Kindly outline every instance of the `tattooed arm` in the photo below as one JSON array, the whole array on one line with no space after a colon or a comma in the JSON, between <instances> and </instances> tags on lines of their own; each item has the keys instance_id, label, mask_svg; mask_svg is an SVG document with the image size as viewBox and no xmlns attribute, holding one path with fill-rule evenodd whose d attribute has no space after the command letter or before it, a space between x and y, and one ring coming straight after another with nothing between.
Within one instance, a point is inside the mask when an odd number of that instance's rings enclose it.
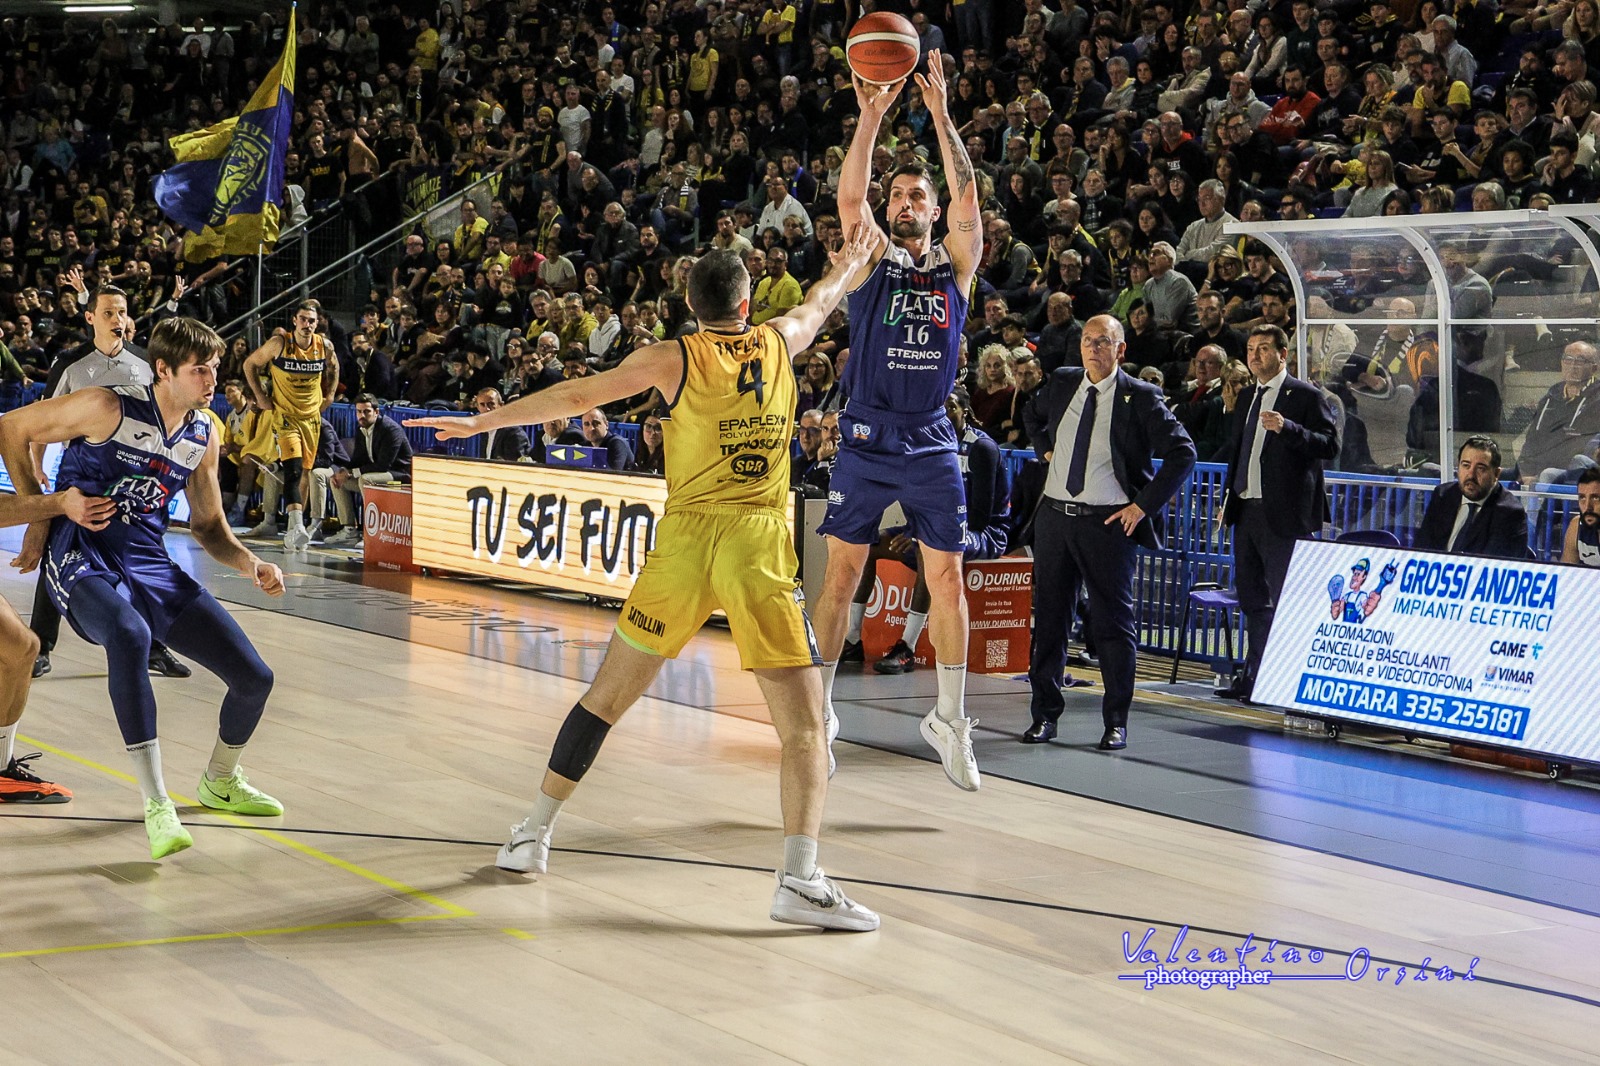
<instances>
[{"instance_id":1,"label":"tattooed arm","mask_svg":"<svg viewBox=\"0 0 1600 1066\"><path fill-rule=\"evenodd\" d=\"M983 247L979 200L974 168L957 127L948 111L946 81L940 52L932 49L928 55L928 74L915 77L932 116L941 151L950 202L944 216L949 228L945 243L956 271L958 285L965 291L981 263Z\"/></svg>"}]
</instances>

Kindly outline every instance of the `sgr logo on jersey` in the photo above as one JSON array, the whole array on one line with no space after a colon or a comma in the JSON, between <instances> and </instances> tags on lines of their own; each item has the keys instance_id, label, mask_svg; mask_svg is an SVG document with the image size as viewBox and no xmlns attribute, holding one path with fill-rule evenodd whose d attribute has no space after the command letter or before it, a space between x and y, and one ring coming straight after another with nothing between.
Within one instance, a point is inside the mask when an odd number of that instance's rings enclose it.
<instances>
[{"instance_id":1,"label":"sgr logo on jersey","mask_svg":"<svg viewBox=\"0 0 1600 1066\"><path fill-rule=\"evenodd\" d=\"M1369 559L1370 548L1332 542L1297 543L1254 692L1256 702L1448 739L1486 743L1577 761L1600 761L1600 717L1592 713L1592 679L1589 672L1592 620L1600 611L1600 571L1547 564L1397 550ZM1381 566L1384 577L1369 594L1366 577ZM1328 574L1350 574L1349 583L1330 584ZM1381 612L1370 600L1381 595Z\"/></svg>"}]
</instances>

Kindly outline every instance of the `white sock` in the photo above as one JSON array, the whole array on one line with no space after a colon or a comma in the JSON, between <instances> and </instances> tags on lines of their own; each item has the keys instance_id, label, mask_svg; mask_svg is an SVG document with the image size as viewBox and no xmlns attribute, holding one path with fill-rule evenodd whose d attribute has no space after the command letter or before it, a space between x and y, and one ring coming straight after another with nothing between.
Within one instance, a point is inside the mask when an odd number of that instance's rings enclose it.
<instances>
[{"instance_id":1,"label":"white sock","mask_svg":"<svg viewBox=\"0 0 1600 1066\"><path fill-rule=\"evenodd\" d=\"M838 659L828 662L824 662L821 667L824 696L823 700L824 722L830 720L834 714L832 695L834 680L838 666Z\"/></svg>"},{"instance_id":2,"label":"white sock","mask_svg":"<svg viewBox=\"0 0 1600 1066\"><path fill-rule=\"evenodd\" d=\"M10 725L0 726L0 770L9 767L14 754L14 739L17 726L17 722Z\"/></svg>"},{"instance_id":3,"label":"white sock","mask_svg":"<svg viewBox=\"0 0 1600 1066\"><path fill-rule=\"evenodd\" d=\"M938 695L936 711L940 719L949 722L965 717L964 704L964 691L967 668L966 664L945 664L941 663L937 665Z\"/></svg>"},{"instance_id":4,"label":"white sock","mask_svg":"<svg viewBox=\"0 0 1600 1066\"><path fill-rule=\"evenodd\" d=\"M240 757L245 745L228 745L219 737L215 744L208 767L207 776L215 782L230 776L237 770L240 761Z\"/></svg>"},{"instance_id":5,"label":"white sock","mask_svg":"<svg viewBox=\"0 0 1600 1066\"><path fill-rule=\"evenodd\" d=\"M906 625L902 639L908 648L915 652L918 641L925 628L928 616L925 612L908 611Z\"/></svg>"},{"instance_id":6,"label":"white sock","mask_svg":"<svg viewBox=\"0 0 1600 1066\"><path fill-rule=\"evenodd\" d=\"M816 838L802 835L786 835L784 839L784 873L799 880L808 881L816 877L818 842Z\"/></svg>"},{"instance_id":7,"label":"white sock","mask_svg":"<svg viewBox=\"0 0 1600 1066\"><path fill-rule=\"evenodd\" d=\"M303 509L297 508L290 508L287 514L289 525L291 529L300 529L304 528L304 514Z\"/></svg>"},{"instance_id":8,"label":"white sock","mask_svg":"<svg viewBox=\"0 0 1600 1066\"><path fill-rule=\"evenodd\" d=\"M134 772L145 800L158 799L167 799L162 773L159 740L153 739L149 741L128 747L127 750L134 764Z\"/></svg>"},{"instance_id":9,"label":"white sock","mask_svg":"<svg viewBox=\"0 0 1600 1066\"><path fill-rule=\"evenodd\" d=\"M545 794L541 789L525 823L529 831L535 831L542 826L552 830L556 819L565 801L555 799Z\"/></svg>"},{"instance_id":10,"label":"white sock","mask_svg":"<svg viewBox=\"0 0 1600 1066\"><path fill-rule=\"evenodd\" d=\"M863 603L851 603L849 607L846 643L859 643L861 639L861 633L867 605Z\"/></svg>"}]
</instances>

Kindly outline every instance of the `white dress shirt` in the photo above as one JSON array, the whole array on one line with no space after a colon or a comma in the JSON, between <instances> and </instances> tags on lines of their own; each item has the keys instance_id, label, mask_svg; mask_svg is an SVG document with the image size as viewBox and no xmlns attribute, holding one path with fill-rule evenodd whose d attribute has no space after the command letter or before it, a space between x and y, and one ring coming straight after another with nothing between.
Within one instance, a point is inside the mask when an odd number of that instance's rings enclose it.
<instances>
[{"instance_id":1,"label":"white dress shirt","mask_svg":"<svg viewBox=\"0 0 1600 1066\"><path fill-rule=\"evenodd\" d=\"M1261 455L1269 432L1259 424L1259 414L1269 411L1275 411L1275 406L1288 373L1286 366L1281 368L1277 375L1264 385L1257 384L1257 398L1251 402L1258 418L1250 454L1247 461L1247 483L1241 499L1262 499ZM1247 409L1246 418L1251 413Z\"/></svg>"},{"instance_id":2,"label":"white dress shirt","mask_svg":"<svg viewBox=\"0 0 1600 1066\"><path fill-rule=\"evenodd\" d=\"M1126 505L1129 498L1115 477L1110 438L1113 406L1116 401L1116 373L1112 373L1097 384L1091 383L1086 375L1056 429L1054 450L1048 471L1045 495L1050 498L1093 506ZM1083 491L1076 495L1068 493L1066 484L1079 425L1089 388L1097 391L1095 419L1091 432Z\"/></svg>"}]
</instances>

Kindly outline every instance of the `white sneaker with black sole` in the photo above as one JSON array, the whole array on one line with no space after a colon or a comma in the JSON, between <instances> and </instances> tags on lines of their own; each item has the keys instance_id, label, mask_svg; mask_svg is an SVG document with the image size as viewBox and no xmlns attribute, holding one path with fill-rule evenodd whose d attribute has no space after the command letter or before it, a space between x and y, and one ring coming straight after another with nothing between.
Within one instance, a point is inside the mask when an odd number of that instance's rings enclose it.
<instances>
[{"instance_id":1,"label":"white sneaker with black sole","mask_svg":"<svg viewBox=\"0 0 1600 1066\"><path fill-rule=\"evenodd\" d=\"M939 753L943 770L951 782L961 789L971 792L979 790L981 779L972 746L971 732L977 720L963 717L947 722L939 717L935 708L922 720L919 730L923 738Z\"/></svg>"},{"instance_id":2,"label":"white sneaker with black sole","mask_svg":"<svg viewBox=\"0 0 1600 1066\"><path fill-rule=\"evenodd\" d=\"M769 917L778 922L844 931L873 931L880 927L879 915L848 898L841 889L818 868L810 880L803 880L779 870L775 871L777 883Z\"/></svg>"},{"instance_id":3,"label":"white sneaker with black sole","mask_svg":"<svg viewBox=\"0 0 1600 1066\"><path fill-rule=\"evenodd\" d=\"M511 827L512 838L498 850L495 864L498 868L512 872L542 874L546 873L550 848L551 830L548 826L540 826L535 830L529 830L525 821Z\"/></svg>"}]
</instances>

